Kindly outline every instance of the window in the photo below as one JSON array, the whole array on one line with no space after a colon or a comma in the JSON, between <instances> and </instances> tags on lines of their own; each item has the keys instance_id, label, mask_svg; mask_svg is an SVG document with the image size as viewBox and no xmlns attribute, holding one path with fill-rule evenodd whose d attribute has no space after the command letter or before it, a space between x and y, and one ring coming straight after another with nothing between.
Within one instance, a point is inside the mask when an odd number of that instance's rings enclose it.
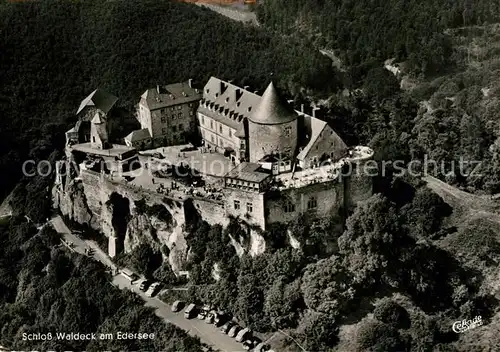
<instances>
[{"instance_id":1,"label":"window","mask_svg":"<svg viewBox=\"0 0 500 352\"><path fill-rule=\"evenodd\" d=\"M174 125L175 126L172 126L173 133L174 132L176 132L177 128L178 127Z\"/></svg>"},{"instance_id":2,"label":"window","mask_svg":"<svg viewBox=\"0 0 500 352\"><path fill-rule=\"evenodd\" d=\"M286 126L288 127L285 127L284 133L285 137L290 137L291 135L291 126Z\"/></svg>"},{"instance_id":3,"label":"window","mask_svg":"<svg viewBox=\"0 0 500 352\"><path fill-rule=\"evenodd\" d=\"M222 135L223 131L223 128L221 124L219 127L219 131Z\"/></svg>"},{"instance_id":4,"label":"window","mask_svg":"<svg viewBox=\"0 0 500 352\"><path fill-rule=\"evenodd\" d=\"M224 142L221 138L220 140L220 146L223 147L224 147Z\"/></svg>"},{"instance_id":5,"label":"window","mask_svg":"<svg viewBox=\"0 0 500 352\"><path fill-rule=\"evenodd\" d=\"M205 132L206 131L202 130L202 135L204 139L205 137Z\"/></svg>"},{"instance_id":6,"label":"window","mask_svg":"<svg viewBox=\"0 0 500 352\"><path fill-rule=\"evenodd\" d=\"M211 135L211 142L214 143L214 137L215 136Z\"/></svg>"},{"instance_id":7,"label":"window","mask_svg":"<svg viewBox=\"0 0 500 352\"><path fill-rule=\"evenodd\" d=\"M192 103L189 103L188 106L191 107L192 107Z\"/></svg>"},{"instance_id":8,"label":"window","mask_svg":"<svg viewBox=\"0 0 500 352\"><path fill-rule=\"evenodd\" d=\"M180 120L183 116L183 114L181 113L180 114L179 112L178 117Z\"/></svg>"},{"instance_id":9,"label":"window","mask_svg":"<svg viewBox=\"0 0 500 352\"><path fill-rule=\"evenodd\" d=\"M295 210L295 205L289 201L287 201L284 206L284 211L287 213L294 212Z\"/></svg>"},{"instance_id":10,"label":"window","mask_svg":"<svg viewBox=\"0 0 500 352\"><path fill-rule=\"evenodd\" d=\"M213 129L213 121L210 121L210 128Z\"/></svg>"},{"instance_id":11,"label":"window","mask_svg":"<svg viewBox=\"0 0 500 352\"><path fill-rule=\"evenodd\" d=\"M177 108L179 109L177 110L179 110L183 109L182 108L181 104L180 106L179 104Z\"/></svg>"},{"instance_id":12,"label":"window","mask_svg":"<svg viewBox=\"0 0 500 352\"><path fill-rule=\"evenodd\" d=\"M204 118L202 115L201 117L201 122L204 126L205 122Z\"/></svg>"},{"instance_id":13,"label":"window","mask_svg":"<svg viewBox=\"0 0 500 352\"><path fill-rule=\"evenodd\" d=\"M234 208L235 210L239 210L240 208L240 201L238 200L234 200Z\"/></svg>"},{"instance_id":14,"label":"window","mask_svg":"<svg viewBox=\"0 0 500 352\"><path fill-rule=\"evenodd\" d=\"M232 137L232 130L230 129L228 129L229 137Z\"/></svg>"},{"instance_id":15,"label":"window","mask_svg":"<svg viewBox=\"0 0 500 352\"><path fill-rule=\"evenodd\" d=\"M253 204L251 203L247 203L246 206L246 210L248 213L252 213L253 211Z\"/></svg>"},{"instance_id":16,"label":"window","mask_svg":"<svg viewBox=\"0 0 500 352\"><path fill-rule=\"evenodd\" d=\"M308 209L315 209L317 206L317 199L315 197L311 197L308 201L307 206Z\"/></svg>"}]
</instances>

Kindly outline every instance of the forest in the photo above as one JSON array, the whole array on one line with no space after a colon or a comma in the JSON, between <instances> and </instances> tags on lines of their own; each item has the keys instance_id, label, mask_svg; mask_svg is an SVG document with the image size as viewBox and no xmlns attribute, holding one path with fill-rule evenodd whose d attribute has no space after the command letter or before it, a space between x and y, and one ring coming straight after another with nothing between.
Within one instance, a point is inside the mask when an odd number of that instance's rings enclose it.
<instances>
[{"instance_id":1,"label":"forest","mask_svg":"<svg viewBox=\"0 0 500 352\"><path fill-rule=\"evenodd\" d=\"M64 133L75 121L76 110L83 99L98 87L119 97L118 105L123 111L124 118L132 119L134 107L143 91L156 85L185 81L190 78L202 84L212 75L248 86L255 90L264 88L272 77L293 96L304 90L333 91L339 85L328 59L316 52L308 41L292 38L285 40L262 29L247 27L194 5L165 0L101 1L95 0L77 1L56 1L2 2L0 6L0 46L2 53L0 57L0 154L0 190L3 195L11 190L22 175L22 163L27 159L44 160L56 149L61 150L64 144Z\"/></svg>"},{"instance_id":2,"label":"forest","mask_svg":"<svg viewBox=\"0 0 500 352\"><path fill-rule=\"evenodd\" d=\"M4 2L0 6L0 173L0 190L4 195L14 188L14 215L27 215L37 223L49 217L51 177L21 178L21 165L26 159L58 161L64 142L64 133L75 120L75 112L81 100L99 86L119 97L118 106L129 120L140 93L157 84L193 79L202 84L212 75L259 90L272 78L291 99L326 102L321 113L349 145L367 144L375 148L377 161L422 159L426 155L448 164L461 158L482 161L480 177L468 178L452 173L437 176L452 184L474 192L489 194L500 192L500 141L497 94L500 85L490 77L499 75L498 52L486 50L483 65L467 66L455 36L446 30L497 22L500 4L493 1L390 1L266 0L257 9L263 28L246 27L193 5L163 0L99 1ZM376 178L376 194L340 223L337 217L314 223L303 217L287 227L302 245L292 249L284 224L263 233L269 250L259 257L238 257L229 242L229 234L246 237L237 220L225 229L196 220L186 229L192 254L189 264L192 286L188 296L200 302L210 302L233 312L242 322L260 332L271 333L281 329L311 351L342 351L370 349L376 351L471 351L474 341L488 338L480 332L464 337L449 333L453 320L481 315L487 324L498 323L498 301L492 294L491 277L500 260L499 229L490 223L476 219L464 221L460 228L450 227L451 207L418 180L389 176ZM14 348L97 350L120 349L190 351L199 349L199 342L159 320L130 295L103 287L110 280L103 268L81 257L71 256L56 246L58 238L48 227L40 233L22 217L14 216L9 224L0 226L0 315L2 344ZM96 331L153 329L165 338L150 345L125 346L70 344L63 346L25 344L17 337L25 331L61 330ZM172 285L178 284L169 267L161 264L160 255L144 243L126 258L141 272ZM421 81L412 92L402 91L399 80L381 66L390 57L409 62L409 75ZM329 59L319 53L319 48L333 49L344 67L334 68ZM284 338L283 350L296 351L298 346ZM213 279L214 263L220 267L220 280ZM486 344L500 344L497 333ZM428 101L433 109L423 109L421 101ZM349 335L347 330L355 326L356 335Z\"/></svg>"},{"instance_id":3,"label":"forest","mask_svg":"<svg viewBox=\"0 0 500 352\"><path fill-rule=\"evenodd\" d=\"M49 225L39 231L22 217L14 217L9 224L0 225L0 326L0 342L10 350L86 350L93 351L102 350L183 351L188 352L201 350L201 342L171 324L167 325L152 312L151 308L146 308L141 298L128 291L123 291L110 285L110 276L103 265L81 255L69 252L61 244L59 236ZM119 331L129 331L155 333L155 340L57 340L54 332L103 333L115 333ZM24 333L50 333L54 336L52 340L29 341L22 338Z\"/></svg>"}]
</instances>

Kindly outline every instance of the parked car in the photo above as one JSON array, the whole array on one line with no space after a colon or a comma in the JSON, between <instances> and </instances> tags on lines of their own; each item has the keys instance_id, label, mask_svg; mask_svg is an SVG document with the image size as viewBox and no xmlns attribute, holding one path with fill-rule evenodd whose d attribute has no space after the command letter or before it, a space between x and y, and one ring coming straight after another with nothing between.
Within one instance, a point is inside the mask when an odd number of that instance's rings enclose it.
<instances>
[{"instance_id":1,"label":"parked car","mask_svg":"<svg viewBox=\"0 0 500 352\"><path fill-rule=\"evenodd\" d=\"M209 313L210 309L210 306L206 305L201 309L200 310L198 315L198 319L203 320L206 318Z\"/></svg>"},{"instance_id":2,"label":"parked car","mask_svg":"<svg viewBox=\"0 0 500 352\"><path fill-rule=\"evenodd\" d=\"M150 286L152 282L149 280L143 280L141 283L140 281L139 288L142 292L143 291L147 290L149 286Z\"/></svg>"},{"instance_id":3,"label":"parked car","mask_svg":"<svg viewBox=\"0 0 500 352\"><path fill-rule=\"evenodd\" d=\"M241 342L247 339L251 336L251 330L248 328L244 328L237 334L236 339L237 342Z\"/></svg>"},{"instance_id":4,"label":"parked car","mask_svg":"<svg viewBox=\"0 0 500 352\"><path fill-rule=\"evenodd\" d=\"M233 338L237 336L238 332L242 329L239 325L235 325L232 327L231 328L228 333L228 336L233 337Z\"/></svg>"},{"instance_id":5,"label":"parked car","mask_svg":"<svg viewBox=\"0 0 500 352\"><path fill-rule=\"evenodd\" d=\"M221 326L230 319L230 316L226 313L223 311L218 311L215 315L214 322L217 327Z\"/></svg>"},{"instance_id":6,"label":"parked car","mask_svg":"<svg viewBox=\"0 0 500 352\"><path fill-rule=\"evenodd\" d=\"M190 319L194 317L196 315L197 309L196 305L193 303L191 303L186 309L184 312L184 315L186 319Z\"/></svg>"},{"instance_id":7,"label":"parked car","mask_svg":"<svg viewBox=\"0 0 500 352\"><path fill-rule=\"evenodd\" d=\"M221 332L224 332L222 333L227 334L231 328L235 325L235 323L231 321L229 321L225 323L221 328Z\"/></svg>"},{"instance_id":8,"label":"parked car","mask_svg":"<svg viewBox=\"0 0 500 352\"><path fill-rule=\"evenodd\" d=\"M171 308L173 312L179 312L185 305L186 304L182 301L178 301L180 300L173 302L172 308Z\"/></svg>"},{"instance_id":9,"label":"parked car","mask_svg":"<svg viewBox=\"0 0 500 352\"><path fill-rule=\"evenodd\" d=\"M210 312L209 312L206 317L205 320L206 323L209 324L213 324L214 322L214 315Z\"/></svg>"},{"instance_id":10,"label":"parked car","mask_svg":"<svg viewBox=\"0 0 500 352\"><path fill-rule=\"evenodd\" d=\"M266 352L270 350L270 345L269 345L264 342L260 342L254 349L255 352Z\"/></svg>"},{"instance_id":11,"label":"parked car","mask_svg":"<svg viewBox=\"0 0 500 352\"><path fill-rule=\"evenodd\" d=\"M152 283L148 290L146 292L146 296L148 297L152 297L157 293L160 288L160 284L159 282L155 282L153 283Z\"/></svg>"},{"instance_id":12,"label":"parked car","mask_svg":"<svg viewBox=\"0 0 500 352\"><path fill-rule=\"evenodd\" d=\"M252 349L253 347L254 346L252 341L250 340L245 340L243 343L243 348L248 351Z\"/></svg>"}]
</instances>

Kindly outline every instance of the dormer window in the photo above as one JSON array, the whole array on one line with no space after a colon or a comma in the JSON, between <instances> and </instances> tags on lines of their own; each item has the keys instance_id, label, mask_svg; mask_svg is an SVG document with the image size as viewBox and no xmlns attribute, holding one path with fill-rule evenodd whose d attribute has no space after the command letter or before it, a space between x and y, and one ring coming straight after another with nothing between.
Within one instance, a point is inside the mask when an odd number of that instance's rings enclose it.
<instances>
[{"instance_id":1,"label":"dormer window","mask_svg":"<svg viewBox=\"0 0 500 352\"><path fill-rule=\"evenodd\" d=\"M225 102L228 103L229 101L229 97L226 97Z\"/></svg>"},{"instance_id":2,"label":"dormer window","mask_svg":"<svg viewBox=\"0 0 500 352\"><path fill-rule=\"evenodd\" d=\"M247 112L250 112L252 108L250 105L247 110L249 111Z\"/></svg>"},{"instance_id":3,"label":"dormer window","mask_svg":"<svg viewBox=\"0 0 500 352\"><path fill-rule=\"evenodd\" d=\"M241 103L239 102L237 102L237 107L239 107Z\"/></svg>"}]
</instances>

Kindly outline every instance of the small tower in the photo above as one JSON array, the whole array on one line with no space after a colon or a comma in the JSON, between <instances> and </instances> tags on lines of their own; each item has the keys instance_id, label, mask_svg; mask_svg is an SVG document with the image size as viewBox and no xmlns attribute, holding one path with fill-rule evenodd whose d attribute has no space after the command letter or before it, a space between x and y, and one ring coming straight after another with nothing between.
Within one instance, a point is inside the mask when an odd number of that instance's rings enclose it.
<instances>
[{"instance_id":1,"label":"small tower","mask_svg":"<svg viewBox=\"0 0 500 352\"><path fill-rule=\"evenodd\" d=\"M110 147L108 140L107 123L106 116L102 111L97 111L93 118L91 122L91 147L98 149L109 149Z\"/></svg>"}]
</instances>

